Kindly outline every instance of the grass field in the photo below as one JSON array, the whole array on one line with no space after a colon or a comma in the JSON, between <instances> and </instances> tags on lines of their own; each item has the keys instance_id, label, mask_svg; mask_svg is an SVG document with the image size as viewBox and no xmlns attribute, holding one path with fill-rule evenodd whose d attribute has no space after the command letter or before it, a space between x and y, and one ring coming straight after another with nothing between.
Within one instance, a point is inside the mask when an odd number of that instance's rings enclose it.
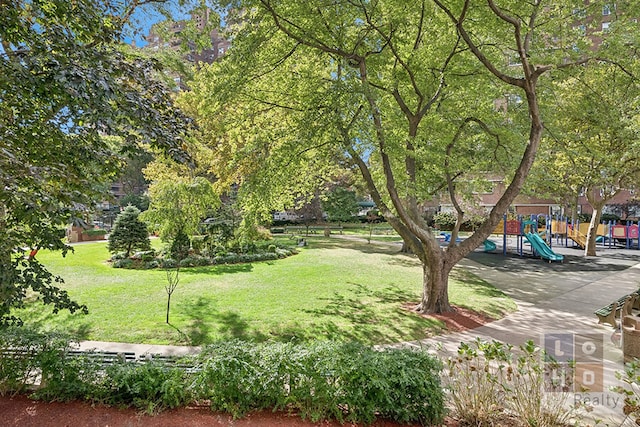
<instances>
[{"instance_id":1,"label":"grass field","mask_svg":"<svg viewBox=\"0 0 640 427\"><path fill-rule=\"evenodd\" d=\"M111 268L106 261L109 257L105 242L80 244L64 259L57 253L40 252L37 257L52 271L65 279L64 287L73 299L88 306L90 314L53 313L38 303L15 313L27 322L44 328L71 331L82 339L139 343L200 345L222 339L237 338L261 341L272 339L279 340L344 339L373 344L418 339L441 332L442 323L424 318L402 308L402 304L419 301L422 272L419 262L388 245L331 238L311 237L299 254L277 261L180 269L180 282L172 298L170 325L165 323L167 295L165 291L166 273L161 270L128 270ZM462 269L454 271L450 285L450 301L497 317L515 308L514 303L502 293Z\"/></svg>"}]
</instances>

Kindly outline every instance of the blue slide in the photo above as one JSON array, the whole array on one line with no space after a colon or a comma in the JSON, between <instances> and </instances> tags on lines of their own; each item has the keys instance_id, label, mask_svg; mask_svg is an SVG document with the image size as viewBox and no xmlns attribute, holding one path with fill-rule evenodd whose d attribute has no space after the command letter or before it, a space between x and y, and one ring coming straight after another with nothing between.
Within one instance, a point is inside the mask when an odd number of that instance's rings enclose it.
<instances>
[{"instance_id":1,"label":"blue slide","mask_svg":"<svg viewBox=\"0 0 640 427\"><path fill-rule=\"evenodd\" d=\"M485 252L490 252L496 250L496 244L493 242L489 240L485 240L483 243Z\"/></svg>"},{"instance_id":2,"label":"blue slide","mask_svg":"<svg viewBox=\"0 0 640 427\"><path fill-rule=\"evenodd\" d=\"M551 261L558 261L562 262L564 258L563 255L557 254L551 250L551 249L546 243L538 234L532 233L525 233L525 237L535 251L544 259Z\"/></svg>"}]
</instances>

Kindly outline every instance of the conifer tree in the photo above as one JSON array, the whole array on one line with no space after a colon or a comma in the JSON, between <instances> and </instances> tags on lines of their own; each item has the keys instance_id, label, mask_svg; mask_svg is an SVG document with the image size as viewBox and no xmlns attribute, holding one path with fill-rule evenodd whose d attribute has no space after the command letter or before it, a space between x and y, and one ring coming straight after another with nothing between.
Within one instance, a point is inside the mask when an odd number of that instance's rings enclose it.
<instances>
[{"instance_id":1,"label":"conifer tree","mask_svg":"<svg viewBox=\"0 0 640 427\"><path fill-rule=\"evenodd\" d=\"M140 211L136 207L129 205L117 217L115 223L114 228L109 237L108 250L113 253L124 251L127 258L134 250L146 251L151 249L149 237L146 224L138 218Z\"/></svg>"}]
</instances>

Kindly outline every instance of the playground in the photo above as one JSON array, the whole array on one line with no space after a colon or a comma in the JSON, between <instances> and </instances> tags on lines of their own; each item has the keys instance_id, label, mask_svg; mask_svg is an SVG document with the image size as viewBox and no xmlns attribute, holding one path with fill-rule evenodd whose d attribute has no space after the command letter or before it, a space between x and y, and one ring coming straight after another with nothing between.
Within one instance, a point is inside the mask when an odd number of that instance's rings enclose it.
<instances>
[{"instance_id":1,"label":"playground","mask_svg":"<svg viewBox=\"0 0 640 427\"><path fill-rule=\"evenodd\" d=\"M503 255L514 252L520 256L529 256L542 259L551 262L564 262L564 256L552 248L575 248L584 249L587 241L587 235L590 223L573 221L565 217L552 217L544 215L533 215L529 217L518 217L514 219L509 219L505 216L495 228L493 234L499 238L484 240L484 252L493 252L500 250ZM610 221L598 224L596 243L600 248L615 249L635 249L640 250L639 229L638 224L630 221L623 223Z\"/></svg>"}]
</instances>

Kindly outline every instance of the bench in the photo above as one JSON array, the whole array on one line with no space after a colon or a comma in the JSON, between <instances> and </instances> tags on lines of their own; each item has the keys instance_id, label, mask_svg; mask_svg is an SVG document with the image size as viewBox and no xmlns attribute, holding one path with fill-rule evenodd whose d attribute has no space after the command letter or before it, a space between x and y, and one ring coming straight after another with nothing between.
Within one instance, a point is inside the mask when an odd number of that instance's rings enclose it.
<instances>
[{"instance_id":1,"label":"bench","mask_svg":"<svg viewBox=\"0 0 640 427\"><path fill-rule=\"evenodd\" d=\"M117 363L128 362L136 362L137 360L135 352L98 351L93 351L71 350L67 352L67 356L71 358L86 358L86 359L97 363L104 367L113 365Z\"/></svg>"},{"instance_id":2,"label":"bench","mask_svg":"<svg viewBox=\"0 0 640 427\"><path fill-rule=\"evenodd\" d=\"M201 371L201 368L194 363L194 361L189 359L189 356L175 356L150 353L139 355L139 362L144 363L156 363L168 368L175 368L184 370L187 373L196 373Z\"/></svg>"},{"instance_id":3,"label":"bench","mask_svg":"<svg viewBox=\"0 0 640 427\"><path fill-rule=\"evenodd\" d=\"M606 306L599 309L594 312L598 318L598 324L608 324L615 328L618 326L616 320L618 318L622 318L626 315L632 314L632 310L640 300L640 290L624 296Z\"/></svg>"},{"instance_id":4,"label":"bench","mask_svg":"<svg viewBox=\"0 0 640 427\"><path fill-rule=\"evenodd\" d=\"M90 351L68 350L65 355L70 358L85 358L99 364L104 367L121 362L136 362L136 356L134 352L120 352L98 351ZM21 348L4 348L0 350L0 358L7 358L18 359L35 357L38 351Z\"/></svg>"}]
</instances>

